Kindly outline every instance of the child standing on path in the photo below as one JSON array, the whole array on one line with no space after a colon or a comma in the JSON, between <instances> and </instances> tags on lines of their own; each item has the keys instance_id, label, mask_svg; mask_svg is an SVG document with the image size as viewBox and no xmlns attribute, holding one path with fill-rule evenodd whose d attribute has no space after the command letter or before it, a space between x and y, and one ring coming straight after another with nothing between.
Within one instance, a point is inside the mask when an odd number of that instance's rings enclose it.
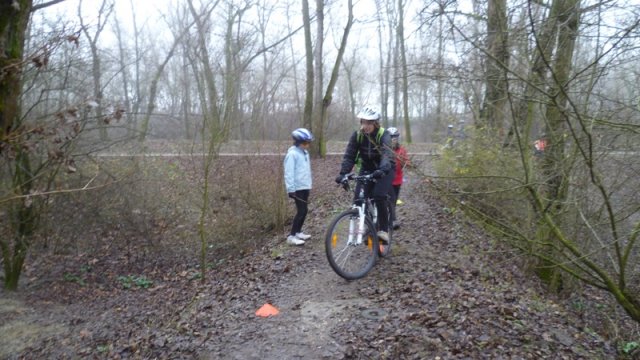
<instances>
[{"instance_id":1,"label":"child standing on path","mask_svg":"<svg viewBox=\"0 0 640 360\"><path fill-rule=\"evenodd\" d=\"M289 148L284 159L284 178L286 190L289 198L291 198L295 201L296 211L289 236L287 238L287 243L291 245L303 245L311 236L301 231L308 211L308 201L312 184L312 179L310 159L308 149L313 137L310 131L304 128L298 128L292 132L292 137L294 141L294 145Z\"/></svg>"},{"instance_id":2,"label":"child standing on path","mask_svg":"<svg viewBox=\"0 0 640 360\"><path fill-rule=\"evenodd\" d=\"M399 197L400 190L404 179L403 171L404 167L408 165L409 160L406 148L400 144L399 139L400 134L398 129L394 127L387 128L387 130L391 136L391 144L395 154L395 176L392 182L393 190L391 194L391 205L393 210L392 214L393 228L394 230L400 228L400 223L396 218L396 210L395 210Z\"/></svg>"}]
</instances>

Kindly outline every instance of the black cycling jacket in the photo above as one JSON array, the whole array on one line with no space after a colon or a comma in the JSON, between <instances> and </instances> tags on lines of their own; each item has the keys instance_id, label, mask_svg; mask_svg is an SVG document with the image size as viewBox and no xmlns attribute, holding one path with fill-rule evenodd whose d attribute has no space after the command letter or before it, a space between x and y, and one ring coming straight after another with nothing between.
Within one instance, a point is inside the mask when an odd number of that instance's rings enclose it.
<instances>
[{"instance_id":1,"label":"black cycling jacket","mask_svg":"<svg viewBox=\"0 0 640 360\"><path fill-rule=\"evenodd\" d=\"M371 135L362 134L361 141L358 145L358 131L355 131L350 138L342 161L340 173L342 175L346 174L352 171L356 161L356 157L359 156L362 165L361 170L371 172L379 169L383 171L387 174L395 169L395 156L391 146L391 138L388 132L385 130L380 140L380 145L376 144L376 131Z\"/></svg>"}]
</instances>

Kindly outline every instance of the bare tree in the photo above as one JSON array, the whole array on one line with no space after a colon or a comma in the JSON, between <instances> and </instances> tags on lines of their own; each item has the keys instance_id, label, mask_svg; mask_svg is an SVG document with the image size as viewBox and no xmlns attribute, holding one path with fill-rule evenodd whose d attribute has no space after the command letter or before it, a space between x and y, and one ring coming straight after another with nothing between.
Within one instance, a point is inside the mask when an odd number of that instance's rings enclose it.
<instances>
[{"instance_id":1,"label":"bare tree","mask_svg":"<svg viewBox=\"0 0 640 360\"><path fill-rule=\"evenodd\" d=\"M637 246L640 226L638 197L633 194L638 185L637 175L638 161L631 154L637 151L640 119L636 101L624 97L614 98L612 88L620 89L619 84L611 86L608 74L620 71L629 76L623 60L635 63L637 52L628 45L635 41L632 35L640 26L639 18L632 8L620 23L626 24L601 42L601 26L610 26L592 18L582 19L594 10L599 14L607 4L598 3L582 9L580 0L554 0L549 8L529 6L527 16L519 19L517 31L508 31L511 36L522 35L518 48L507 48L517 58L515 66L508 62L496 61L496 53L487 47L482 49L489 61L499 66L508 89L506 105L515 109L513 117L502 118L510 123L514 138L509 147L496 146L495 137L477 136L456 153L462 160L456 166L477 162L475 166L464 167L467 177L459 180L472 185L464 190L465 201L458 203L524 253L534 258L528 262L554 292L586 284L610 293L632 319L640 322L640 310L638 265L633 260L640 252ZM529 132L537 126L543 128L547 136L544 151L532 158ZM487 149L499 160L493 162L476 152ZM591 43L593 33L598 41ZM527 26L519 25L527 18ZM583 48L577 51L581 39Z\"/></svg>"},{"instance_id":2,"label":"bare tree","mask_svg":"<svg viewBox=\"0 0 640 360\"><path fill-rule=\"evenodd\" d=\"M396 68L395 64L397 57L395 52L397 48L394 45L395 39L393 30L396 24L394 2L388 2L376 1L377 25L378 38L379 72L380 99L381 105L381 114L386 127L388 118L390 86L396 83L394 73ZM395 100L395 90L398 88L394 86L394 100L392 103L394 114L397 113L397 103ZM383 31L385 27L388 31L387 43L385 45Z\"/></svg>"},{"instance_id":3,"label":"bare tree","mask_svg":"<svg viewBox=\"0 0 640 360\"><path fill-rule=\"evenodd\" d=\"M547 106L545 115L548 140L542 165L542 170L545 175L546 183L546 196L547 200L539 210L545 212L556 221L561 220L569 184L569 171L565 156L565 136L569 118L565 110L568 104L569 81L573 68L573 57L578 31L580 11L580 0L562 1L553 1L548 21L552 21L555 31L554 38L558 39L555 48L555 59L547 63L551 65L550 71L553 77L549 91L551 98ZM552 271L551 281L553 287L559 287L559 272ZM548 256L555 257L553 249Z\"/></svg>"},{"instance_id":4,"label":"bare tree","mask_svg":"<svg viewBox=\"0 0 640 360\"><path fill-rule=\"evenodd\" d=\"M171 47L162 62L158 66L150 83L147 107L139 132L138 138L140 142L144 142L148 133L150 119L154 111L159 82L164 72L167 65L174 55L177 48L187 30L188 29L183 29L181 34L177 34Z\"/></svg>"},{"instance_id":5,"label":"bare tree","mask_svg":"<svg viewBox=\"0 0 640 360\"><path fill-rule=\"evenodd\" d=\"M202 203L198 225L200 240L200 257L202 272L202 281L206 279L207 232L205 226L206 219L209 215L210 197L210 170L217 156L220 144L224 138L228 125L223 122L221 111L218 105L219 97L217 87L215 83L214 73L211 63L209 51L206 43L208 22L211 13L218 5L218 1L209 5L199 12L195 8L192 0L188 0L189 9L195 21L197 32L198 54L202 68L204 72L203 87L201 87L201 99L203 111L202 137L203 145L206 149L206 155L204 159L204 171Z\"/></svg>"},{"instance_id":6,"label":"bare tree","mask_svg":"<svg viewBox=\"0 0 640 360\"><path fill-rule=\"evenodd\" d=\"M323 93L324 81L324 40L325 36L324 19L324 0L316 0L315 22L316 24L316 35L314 53L314 79L313 102L312 123L311 130L315 133L316 141L310 146L310 151L313 156L323 156L323 126L323 115L325 108Z\"/></svg>"},{"instance_id":7,"label":"bare tree","mask_svg":"<svg viewBox=\"0 0 640 360\"><path fill-rule=\"evenodd\" d=\"M142 46L141 41L142 31L138 26L136 13L133 0L129 0L131 12L132 22L132 30L131 34L124 32L121 18L122 14L117 14L114 7L113 25L117 42L118 50L118 58L120 66L119 70L121 74L122 82L122 95L124 106L126 113L126 122L128 129L128 134L130 138L134 138L135 134L138 130L138 117L144 96L142 90L142 81L140 77L141 72L142 52ZM133 45L131 48L127 40L130 36L133 40Z\"/></svg>"},{"instance_id":8,"label":"bare tree","mask_svg":"<svg viewBox=\"0 0 640 360\"><path fill-rule=\"evenodd\" d=\"M293 88L296 108L298 109L298 118L302 118L303 113L303 109L301 103L301 99L298 82L298 75L296 63L295 59L292 67L293 75ZM289 46L292 60L296 58L296 52L293 40L293 37L290 37ZM291 34L293 31L290 23L291 17L289 15L290 9L289 5L287 5L287 29ZM310 20L308 20L303 23L304 34L306 40L306 33L308 29L310 33ZM308 18L308 2L306 7L307 7L306 13ZM305 53L307 46L307 41L305 40ZM307 61L308 56L302 57ZM306 123L303 119L303 124L307 124ZM304 2L309 0L303 0Z\"/></svg>"},{"instance_id":9,"label":"bare tree","mask_svg":"<svg viewBox=\"0 0 640 360\"><path fill-rule=\"evenodd\" d=\"M489 56L486 66L486 93L481 118L485 125L494 130L504 128L508 114L506 71L505 69L508 65L509 58L508 39L507 13L506 0L490 0L488 3L487 26L487 52Z\"/></svg>"},{"instance_id":10,"label":"bare tree","mask_svg":"<svg viewBox=\"0 0 640 360\"><path fill-rule=\"evenodd\" d=\"M20 126L21 109L20 104L21 84L20 77L25 61L23 54L26 33L32 8L32 1L25 1L15 8L11 2L5 1L0 4L0 34L0 91L0 139L3 143L8 140L9 134ZM34 207L18 204L13 212L14 216L14 229L11 240L0 239L0 247L2 251L4 271L4 288L11 290L16 290L28 249L28 241L35 228L36 213ZM30 156L27 152L21 150L21 144L17 143L13 145L18 152L15 158L15 172L12 187L17 195L26 195L30 193L33 187L33 183ZM0 153L4 154L9 150L4 144L0 149Z\"/></svg>"},{"instance_id":11,"label":"bare tree","mask_svg":"<svg viewBox=\"0 0 640 360\"><path fill-rule=\"evenodd\" d=\"M114 25L118 48L118 54L120 67L119 71L121 72L122 80L122 93L124 104L124 108L126 112L126 122L129 127L129 133L131 134L135 128L134 117L131 111L131 105L130 92L131 82L128 70L128 57L127 48L123 38L123 34L118 17L114 10Z\"/></svg>"},{"instance_id":12,"label":"bare tree","mask_svg":"<svg viewBox=\"0 0 640 360\"><path fill-rule=\"evenodd\" d=\"M444 92L445 82L441 80L445 78L444 46L444 20L442 16L437 16L437 22L438 34L441 34L437 38L437 67L436 65L437 72L436 77L439 81L436 81L436 91L435 124L435 129L441 129L444 121Z\"/></svg>"},{"instance_id":13,"label":"bare tree","mask_svg":"<svg viewBox=\"0 0 640 360\"><path fill-rule=\"evenodd\" d=\"M305 70L306 79L305 86L305 98L303 116L303 125L307 128L313 131L312 117L313 113L314 85L314 65L313 48L311 34L311 18L308 0L302 0L302 12L305 40Z\"/></svg>"},{"instance_id":14,"label":"bare tree","mask_svg":"<svg viewBox=\"0 0 640 360\"><path fill-rule=\"evenodd\" d=\"M0 182L4 188L0 204L5 207L9 222L3 225L3 233L9 235L0 238L0 246L4 271L4 289L16 290L33 236L38 227L38 221L47 203L47 197L60 191L51 191L55 177L60 171L75 171L75 164L68 153L85 125L82 121L81 110L77 107L69 107L58 112L49 124L32 122L23 115L29 112L22 109L23 79L38 79L36 75L45 70L55 49L63 42L79 43L76 34L54 35L47 45L36 46L34 52L25 55L25 38L32 12L62 2L55 0L34 6L32 1L9 2L5 1L0 4L0 29L0 149L3 181Z\"/></svg>"},{"instance_id":15,"label":"bare tree","mask_svg":"<svg viewBox=\"0 0 640 360\"><path fill-rule=\"evenodd\" d=\"M405 45L404 26L404 4L403 0L398 0L398 11L399 17L397 31L397 36L400 54L400 58L402 75L401 77L402 81L402 99L403 111L404 137L408 143L412 142L410 117L409 114L409 93L408 89L409 85L409 78Z\"/></svg>"},{"instance_id":16,"label":"bare tree","mask_svg":"<svg viewBox=\"0 0 640 360\"><path fill-rule=\"evenodd\" d=\"M108 22L109 17L113 11L114 5L110 0L103 0L99 10L95 32L92 35L89 31L89 26L85 24L82 12L83 1L79 0L77 14L80 22L82 31L89 42L92 60L93 94L94 99L97 104L95 109L96 113L96 118L103 119L103 94L102 73L101 56L98 45L100 36ZM100 131L100 136L101 140L106 140L108 135L106 124L102 122L98 124Z\"/></svg>"},{"instance_id":17,"label":"bare tree","mask_svg":"<svg viewBox=\"0 0 640 360\"><path fill-rule=\"evenodd\" d=\"M0 139L4 139L11 130L20 115L20 70L24 64L23 54L25 39L25 34L27 30L30 15L31 15L33 0L17 3L5 1L0 4L0 24L4 24L0 28L0 64Z\"/></svg>"},{"instance_id":18,"label":"bare tree","mask_svg":"<svg viewBox=\"0 0 640 360\"><path fill-rule=\"evenodd\" d=\"M351 27L353 23L353 5L351 0L347 1L348 13L347 22L344 29L336 58L327 87L328 88L324 89L323 77L324 65L323 51L324 37L324 0L316 0L316 39L315 48L311 53L310 20L308 2L303 0L303 18L305 29L305 36L307 63L307 89L305 107L305 123L309 112L311 113L311 125L310 129L314 134L317 140L312 143L310 151L313 156L320 157L325 155L326 151L324 135L324 129L328 115L327 110L331 103L334 89L338 79L340 66L347 45L347 41ZM314 65L310 68L316 73L312 74L309 67L310 64ZM309 107L309 99L315 99ZM312 90L312 94L308 93Z\"/></svg>"}]
</instances>

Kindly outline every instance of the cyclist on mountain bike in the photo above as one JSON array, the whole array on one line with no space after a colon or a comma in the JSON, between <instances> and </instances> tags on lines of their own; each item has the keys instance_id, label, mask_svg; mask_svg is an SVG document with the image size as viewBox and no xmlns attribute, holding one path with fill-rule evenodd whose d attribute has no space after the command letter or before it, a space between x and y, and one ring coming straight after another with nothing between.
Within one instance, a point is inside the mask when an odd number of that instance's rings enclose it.
<instances>
[{"instance_id":1,"label":"cyclist on mountain bike","mask_svg":"<svg viewBox=\"0 0 640 360\"><path fill-rule=\"evenodd\" d=\"M383 242L388 242L389 238L388 233L389 229L387 207L383 205L392 190L392 182L395 175L395 156L391 146L391 137L387 131L380 126L380 112L374 107L367 105L356 115L360 122L360 128L351 135L343 157L340 172L335 181L339 184L345 181L345 175L351 172L356 163L360 164L359 174L370 174L378 180L374 183L365 183L365 196L373 198L377 207L380 230L377 235ZM357 184L355 194L359 193L361 184Z\"/></svg>"}]
</instances>

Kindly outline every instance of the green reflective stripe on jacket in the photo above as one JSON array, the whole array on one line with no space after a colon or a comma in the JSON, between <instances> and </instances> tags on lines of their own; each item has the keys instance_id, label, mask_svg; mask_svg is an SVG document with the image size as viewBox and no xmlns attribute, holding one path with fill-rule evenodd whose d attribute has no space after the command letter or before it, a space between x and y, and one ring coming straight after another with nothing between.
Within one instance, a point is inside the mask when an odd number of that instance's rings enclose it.
<instances>
[{"instance_id":1,"label":"green reflective stripe on jacket","mask_svg":"<svg viewBox=\"0 0 640 360\"><path fill-rule=\"evenodd\" d=\"M355 160L355 164L356 172L360 173L359 172L361 164L360 158L359 145L362 143L363 135L362 131L358 131L357 135L357 139L358 151L356 154ZM385 129L386 128L380 127L376 135L375 143L376 145L380 145L382 136L383 136Z\"/></svg>"},{"instance_id":2,"label":"green reflective stripe on jacket","mask_svg":"<svg viewBox=\"0 0 640 360\"><path fill-rule=\"evenodd\" d=\"M382 127L380 127L376 135L376 143L379 144L383 134L384 134L385 129ZM358 145L361 144L363 136L363 135L362 131L358 131L357 136L357 143Z\"/></svg>"}]
</instances>

